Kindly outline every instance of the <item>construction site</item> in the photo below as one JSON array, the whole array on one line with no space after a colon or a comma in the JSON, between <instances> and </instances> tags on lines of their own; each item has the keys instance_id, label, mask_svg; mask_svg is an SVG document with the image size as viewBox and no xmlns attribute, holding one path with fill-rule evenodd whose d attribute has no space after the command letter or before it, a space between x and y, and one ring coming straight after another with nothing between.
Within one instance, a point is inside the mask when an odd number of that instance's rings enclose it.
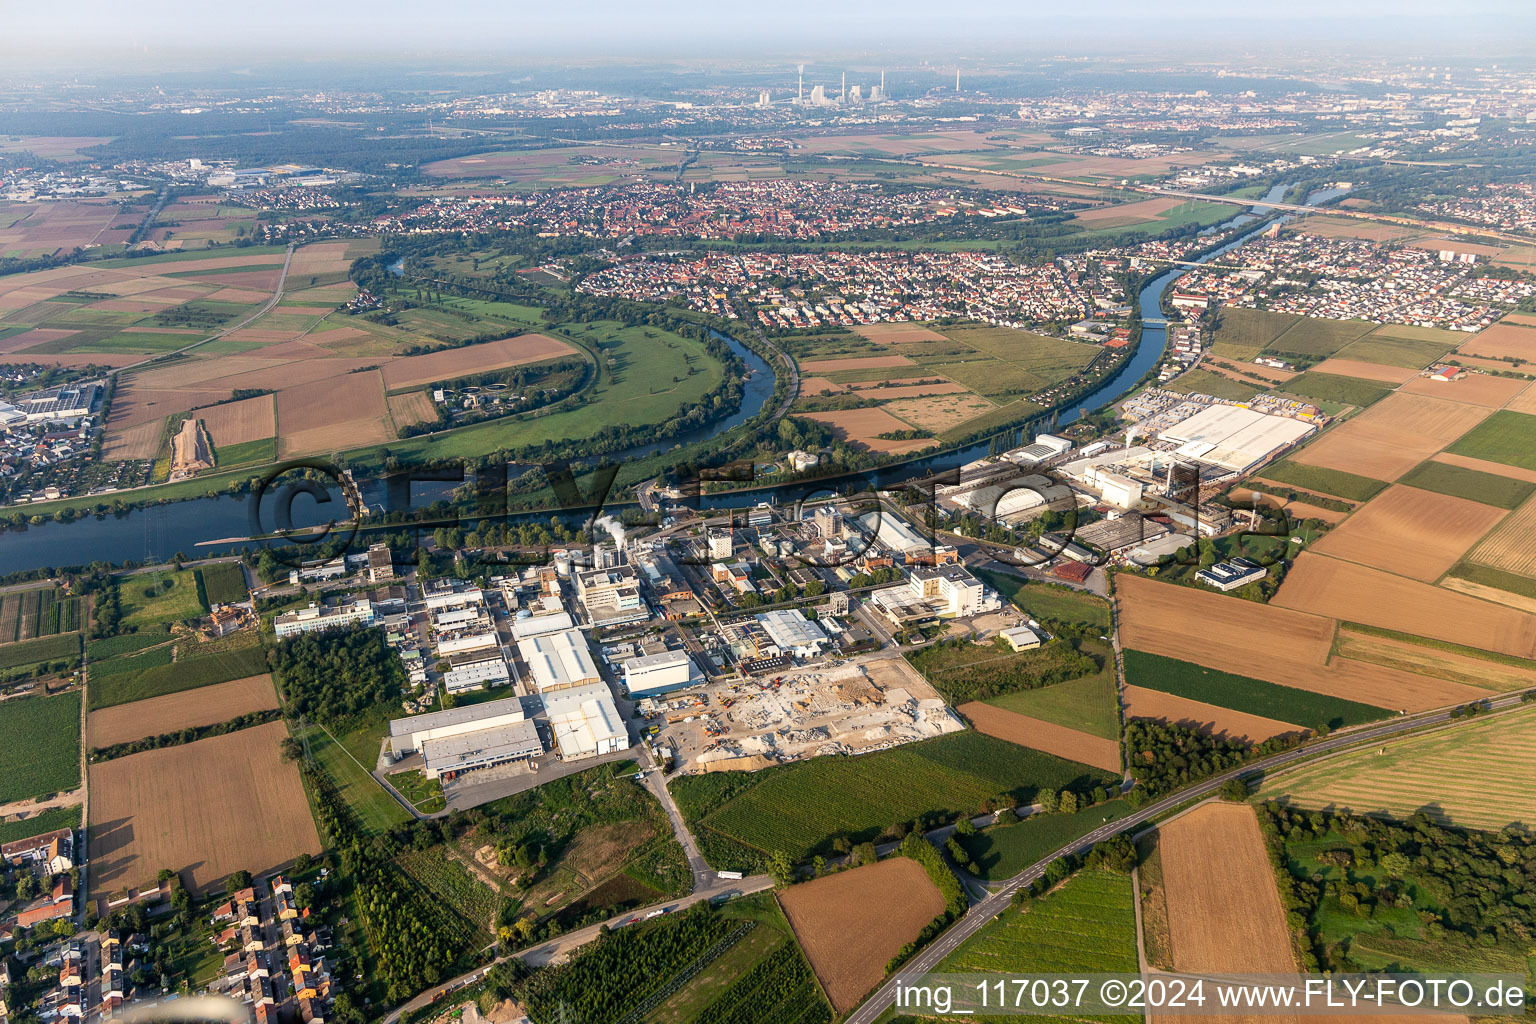
<instances>
[{"instance_id":1,"label":"construction site","mask_svg":"<svg viewBox=\"0 0 1536 1024\"><path fill-rule=\"evenodd\" d=\"M171 439L172 456L169 480L173 482L191 477L200 471L211 469L214 464L213 448L208 432L200 418L189 418L184 420L179 431Z\"/></svg>"},{"instance_id":2,"label":"construction site","mask_svg":"<svg viewBox=\"0 0 1536 1024\"><path fill-rule=\"evenodd\" d=\"M830 663L789 671L781 676L724 682L670 697L641 701L637 707L657 748L670 752L680 773L755 769L815 756L869 752L962 730L963 724L919 674L900 657L887 654L843 663Z\"/></svg>"}]
</instances>

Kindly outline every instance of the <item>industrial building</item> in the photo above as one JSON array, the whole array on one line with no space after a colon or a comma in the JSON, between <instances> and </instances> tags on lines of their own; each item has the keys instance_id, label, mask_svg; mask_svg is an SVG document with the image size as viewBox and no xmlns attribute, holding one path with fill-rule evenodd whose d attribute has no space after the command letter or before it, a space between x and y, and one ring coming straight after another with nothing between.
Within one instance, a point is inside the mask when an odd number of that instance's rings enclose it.
<instances>
[{"instance_id":1,"label":"industrial building","mask_svg":"<svg viewBox=\"0 0 1536 1024\"><path fill-rule=\"evenodd\" d=\"M1158 433L1158 439L1179 445L1175 455L1215 465L1236 473L1242 473L1280 451L1290 447L1317 429L1315 425L1306 421L1263 413L1239 406L1212 405Z\"/></svg>"},{"instance_id":2,"label":"industrial building","mask_svg":"<svg viewBox=\"0 0 1536 1024\"><path fill-rule=\"evenodd\" d=\"M653 654L640 656L625 663L623 670L625 686L632 697L655 695L700 684L705 680L685 650L672 650Z\"/></svg>"},{"instance_id":3,"label":"industrial building","mask_svg":"<svg viewBox=\"0 0 1536 1024\"><path fill-rule=\"evenodd\" d=\"M526 717L519 698L514 697L476 705L394 720L390 724L391 747L397 756L420 751L425 765L425 774L432 778L452 778L466 771L534 757L544 751L535 723Z\"/></svg>"},{"instance_id":4,"label":"industrial building","mask_svg":"<svg viewBox=\"0 0 1536 1024\"><path fill-rule=\"evenodd\" d=\"M829 639L817 623L804 617L797 609L778 609L767 612L759 613L754 616L768 637L778 656L793 656L797 658L817 657L822 653Z\"/></svg>"},{"instance_id":5,"label":"industrial building","mask_svg":"<svg viewBox=\"0 0 1536 1024\"><path fill-rule=\"evenodd\" d=\"M1000 635L1012 650L1016 652L1035 649L1041 646L1042 641L1040 636L1028 626L1020 625L1002 631Z\"/></svg>"},{"instance_id":6,"label":"industrial building","mask_svg":"<svg viewBox=\"0 0 1536 1024\"><path fill-rule=\"evenodd\" d=\"M913 597L933 605L939 615L949 617L972 616L1000 605L995 595L989 595L986 587L962 565L952 563L914 567L909 578L909 586Z\"/></svg>"},{"instance_id":7,"label":"industrial building","mask_svg":"<svg viewBox=\"0 0 1536 1024\"><path fill-rule=\"evenodd\" d=\"M575 622L566 610L536 614L525 610L519 612L513 623L513 639L519 641L571 630L575 627Z\"/></svg>"},{"instance_id":8,"label":"industrial building","mask_svg":"<svg viewBox=\"0 0 1536 1024\"><path fill-rule=\"evenodd\" d=\"M1196 577L1204 584L1225 592L1265 578L1269 572L1268 568L1246 558L1239 557L1227 562L1222 562L1197 572Z\"/></svg>"},{"instance_id":9,"label":"industrial building","mask_svg":"<svg viewBox=\"0 0 1536 1024\"><path fill-rule=\"evenodd\" d=\"M927 556L932 557L933 542L920 534L904 520L890 513L870 512L859 519L867 532L873 532L879 544L896 557L907 560Z\"/></svg>"},{"instance_id":10,"label":"industrial building","mask_svg":"<svg viewBox=\"0 0 1536 1024\"><path fill-rule=\"evenodd\" d=\"M443 681L447 692L455 694L488 686L502 686L510 684L510 669L498 648L452 655L449 659L450 669L444 674Z\"/></svg>"},{"instance_id":11,"label":"industrial building","mask_svg":"<svg viewBox=\"0 0 1536 1024\"><path fill-rule=\"evenodd\" d=\"M568 688L581 687L600 682L601 678L584 636L579 630L573 629L518 641L517 649L527 666L536 687L541 694Z\"/></svg>"},{"instance_id":12,"label":"industrial building","mask_svg":"<svg viewBox=\"0 0 1536 1024\"><path fill-rule=\"evenodd\" d=\"M650 611L641 594L639 580L633 567L628 564L582 571L576 574L576 594L593 627L612 626L644 621L650 618Z\"/></svg>"},{"instance_id":13,"label":"industrial building","mask_svg":"<svg viewBox=\"0 0 1536 1024\"><path fill-rule=\"evenodd\" d=\"M628 748L630 743L627 730L608 687L600 682L552 690L541 695L556 745L563 760L569 761L606 754Z\"/></svg>"}]
</instances>

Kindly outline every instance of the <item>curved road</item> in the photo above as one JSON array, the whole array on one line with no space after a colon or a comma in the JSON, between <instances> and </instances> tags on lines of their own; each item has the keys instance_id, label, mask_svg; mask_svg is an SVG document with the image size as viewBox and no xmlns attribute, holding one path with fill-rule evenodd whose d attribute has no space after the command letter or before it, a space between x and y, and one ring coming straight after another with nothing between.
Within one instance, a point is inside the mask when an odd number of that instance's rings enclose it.
<instances>
[{"instance_id":1,"label":"curved road","mask_svg":"<svg viewBox=\"0 0 1536 1024\"><path fill-rule=\"evenodd\" d=\"M1487 713L1471 718L1453 719L1447 710L1397 718L1383 725L1326 738L1272 756L1210 778L1145 806L1128 816L1102 826L1055 851L996 888L985 900L972 906L955 924L889 978L847 1019L844 1024L872 1024L892 1003L897 980L933 971L941 961L1009 906L1013 894L1040 878L1051 861L1068 854L1079 853L1108 838L1131 829L1196 798L1216 792L1226 781L1293 766L1322 755L1376 742L1428 726L1481 720ZM1488 703L1496 710L1508 711L1521 705L1520 693L1491 698Z\"/></svg>"}]
</instances>

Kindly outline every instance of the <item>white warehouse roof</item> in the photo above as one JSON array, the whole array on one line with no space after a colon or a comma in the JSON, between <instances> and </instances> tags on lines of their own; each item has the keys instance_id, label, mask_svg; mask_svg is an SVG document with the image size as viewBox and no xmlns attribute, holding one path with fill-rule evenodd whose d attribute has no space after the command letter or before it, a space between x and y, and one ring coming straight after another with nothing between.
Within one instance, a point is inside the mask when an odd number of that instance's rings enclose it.
<instances>
[{"instance_id":1,"label":"white warehouse roof","mask_svg":"<svg viewBox=\"0 0 1536 1024\"><path fill-rule=\"evenodd\" d=\"M607 686L603 682L551 691L541 695L554 737L563 759L571 760L627 748L629 744L628 732Z\"/></svg>"},{"instance_id":2,"label":"white warehouse roof","mask_svg":"<svg viewBox=\"0 0 1536 1024\"><path fill-rule=\"evenodd\" d=\"M520 654L528 665L535 684L541 693L548 690L581 685L598 681L600 677L584 636L579 630L573 629L518 641L517 646Z\"/></svg>"},{"instance_id":3,"label":"white warehouse roof","mask_svg":"<svg viewBox=\"0 0 1536 1024\"><path fill-rule=\"evenodd\" d=\"M1301 420L1267 414L1238 406L1212 405L1160 432L1159 439L1180 444L1179 454L1237 471L1244 470L1281 448L1294 444L1317 428L1312 424Z\"/></svg>"}]
</instances>

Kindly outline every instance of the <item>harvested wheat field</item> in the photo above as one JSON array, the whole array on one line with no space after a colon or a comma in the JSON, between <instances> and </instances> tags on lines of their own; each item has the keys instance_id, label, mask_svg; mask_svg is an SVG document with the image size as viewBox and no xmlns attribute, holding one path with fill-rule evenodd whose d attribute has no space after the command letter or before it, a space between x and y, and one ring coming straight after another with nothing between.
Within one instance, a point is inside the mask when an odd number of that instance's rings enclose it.
<instances>
[{"instance_id":1,"label":"harvested wheat field","mask_svg":"<svg viewBox=\"0 0 1536 1024\"><path fill-rule=\"evenodd\" d=\"M1448 681L1497 692L1536 686L1536 665L1530 667L1461 654L1411 642L1341 627L1336 640L1336 653L1356 660L1389 666Z\"/></svg>"},{"instance_id":2,"label":"harvested wheat field","mask_svg":"<svg viewBox=\"0 0 1536 1024\"><path fill-rule=\"evenodd\" d=\"M945 337L920 323L904 322L900 323L883 323L860 325L853 328L854 332L870 341L880 344L894 344L924 341L944 341Z\"/></svg>"},{"instance_id":3,"label":"harvested wheat field","mask_svg":"<svg viewBox=\"0 0 1536 1024\"><path fill-rule=\"evenodd\" d=\"M567 342L541 334L525 334L510 338L422 355L390 360L383 368L385 387L394 390L491 370L527 364L574 353L575 349Z\"/></svg>"},{"instance_id":4,"label":"harvested wheat field","mask_svg":"<svg viewBox=\"0 0 1536 1024\"><path fill-rule=\"evenodd\" d=\"M1451 381L1436 381L1428 377L1417 377L1403 386L1400 390L1405 393L1426 395L1493 409L1500 408L1528 387L1529 382L1523 379L1492 376L1487 374L1466 373Z\"/></svg>"},{"instance_id":5,"label":"harvested wheat field","mask_svg":"<svg viewBox=\"0 0 1536 1024\"><path fill-rule=\"evenodd\" d=\"M1529 659L1536 656L1536 617L1429 585L1312 553L1300 555L1269 607L1301 610Z\"/></svg>"},{"instance_id":6,"label":"harvested wheat field","mask_svg":"<svg viewBox=\"0 0 1536 1024\"><path fill-rule=\"evenodd\" d=\"M825 393L836 394L842 394L848 390L845 386L823 377L804 377L800 383L800 395L805 396L817 396Z\"/></svg>"},{"instance_id":7,"label":"harvested wheat field","mask_svg":"<svg viewBox=\"0 0 1536 1024\"><path fill-rule=\"evenodd\" d=\"M1413 369L1341 358L1328 358L1310 368L1310 372L1324 373L1365 379L1392 384L1402 384L1418 376L1419 372Z\"/></svg>"},{"instance_id":8,"label":"harvested wheat field","mask_svg":"<svg viewBox=\"0 0 1536 1024\"><path fill-rule=\"evenodd\" d=\"M321 848L296 765L281 760L278 745L287 732L284 722L274 722L233 733L102 762L89 768L92 826L88 829L93 897L127 886L152 883L161 867L177 869L196 890L210 889L233 871L269 872L290 862L301 853L318 854Z\"/></svg>"},{"instance_id":9,"label":"harvested wheat field","mask_svg":"<svg viewBox=\"0 0 1536 1024\"><path fill-rule=\"evenodd\" d=\"M1531 614L1536 614L1536 599L1458 577L1448 575L1437 584L1445 589L1516 609Z\"/></svg>"},{"instance_id":10,"label":"harvested wheat field","mask_svg":"<svg viewBox=\"0 0 1536 1024\"><path fill-rule=\"evenodd\" d=\"M1375 497L1334 530L1314 543L1310 550L1428 582L1438 579L1507 514L1504 510L1467 499L1396 484Z\"/></svg>"},{"instance_id":11,"label":"harvested wheat field","mask_svg":"<svg viewBox=\"0 0 1536 1024\"><path fill-rule=\"evenodd\" d=\"M1505 406L1506 410L1531 414L1536 414L1536 384L1531 384L1524 390L1511 399Z\"/></svg>"},{"instance_id":12,"label":"harvested wheat field","mask_svg":"<svg viewBox=\"0 0 1536 1024\"><path fill-rule=\"evenodd\" d=\"M169 694L91 712L88 717L87 734L89 747L100 747L227 721L250 713L279 708L271 676L260 675L200 688L194 691Z\"/></svg>"},{"instance_id":13,"label":"harvested wheat field","mask_svg":"<svg viewBox=\"0 0 1536 1024\"><path fill-rule=\"evenodd\" d=\"M968 718L977 731L1015 744L1116 773L1122 769L1119 745L1117 741L1103 738L980 702L970 702L957 709Z\"/></svg>"},{"instance_id":14,"label":"harvested wheat field","mask_svg":"<svg viewBox=\"0 0 1536 1024\"><path fill-rule=\"evenodd\" d=\"M944 899L921 865L908 858L899 856L783 889L777 897L827 997L840 1014L850 1009L883 978L888 961L908 942L914 940L928 923L944 911Z\"/></svg>"},{"instance_id":15,"label":"harvested wheat field","mask_svg":"<svg viewBox=\"0 0 1536 1024\"><path fill-rule=\"evenodd\" d=\"M1175 971L1202 974L1296 974L1297 970L1273 873L1254 812L1248 805L1212 802L1201 806L1157 828L1157 842L1161 857L1171 957ZM1289 1022L1300 1019L1290 1015L1233 1015L1186 1017L1158 1012L1154 1020Z\"/></svg>"},{"instance_id":16,"label":"harvested wheat field","mask_svg":"<svg viewBox=\"0 0 1536 1024\"><path fill-rule=\"evenodd\" d=\"M849 385L850 389L867 398L883 401L923 397L927 396L966 393L968 389L963 385L947 380L924 383L906 384L894 383L879 385L869 382L863 382Z\"/></svg>"},{"instance_id":17,"label":"harvested wheat field","mask_svg":"<svg viewBox=\"0 0 1536 1024\"><path fill-rule=\"evenodd\" d=\"M801 369L810 375L847 370L877 369L887 367L916 365L912 360L900 355L885 356L851 357L801 362Z\"/></svg>"},{"instance_id":18,"label":"harvested wheat field","mask_svg":"<svg viewBox=\"0 0 1536 1024\"><path fill-rule=\"evenodd\" d=\"M102 458L107 461L117 461L154 458L158 450L163 432L163 419L154 419L130 427L110 430L103 437Z\"/></svg>"},{"instance_id":19,"label":"harvested wheat field","mask_svg":"<svg viewBox=\"0 0 1536 1024\"><path fill-rule=\"evenodd\" d=\"M1181 198L1161 197L1114 205L1102 206L1078 212L1073 219L1078 222L1098 228L1125 226L1157 220L1160 215L1183 204L1185 200Z\"/></svg>"},{"instance_id":20,"label":"harvested wheat field","mask_svg":"<svg viewBox=\"0 0 1536 1024\"><path fill-rule=\"evenodd\" d=\"M1457 347L1456 353L1500 359L1513 358L1536 362L1536 329L1515 323L1507 316L1498 323L1485 329Z\"/></svg>"},{"instance_id":21,"label":"harvested wheat field","mask_svg":"<svg viewBox=\"0 0 1536 1024\"><path fill-rule=\"evenodd\" d=\"M1275 736L1308 731L1301 726L1233 710L1142 687L1126 685L1123 692L1127 717L1182 724L1212 735L1258 743Z\"/></svg>"},{"instance_id":22,"label":"harvested wheat field","mask_svg":"<svg viewBox=\"0 0 1536 1024\"><path fill-rule=\"evenodd\" d=\"M265 395L196 410L196 415L201 418L216 446L237 444L273 437L276 428L274 396Z\"/></svg>"},{"instance_id":23,"label":"harvested wheat field","mask_svg":"<svg viewBox=\"0 0 1536 1024\"><path fill-rule=\"evenodd\" d=\"M354 447L391 440L393 435L388 426L388 411L379 370L369 370L330 377L282 390L277 393L277 419L281 429L279 454L281 458Z\"/></svg>"},{"instance_id":24,"label":"harvested wheat field","mask_svg":"<svg viewBox=\"0 0 1536 1024\"><path fill-rule=\"evenodd\" d=\"M1322 615L1167 584L1131 574L1121 574L1116 582L1122 645L1256 679L1382 707L1418 711L1476 699L1484 695L1478 689L1380 665L1330 655L1336 620ZM1439 594L1435 588L1377 572L1380 577ZM1321 556L1303 555L1297 568L1308 559L1346 565ZM1359 620L1356 608L1346 617Z\"/></svg>"},{"instance_id":25,"label":"harvested wheat field","mask_svg":"<svg viewBox=\"0 0 1536 1024\"><path fill-rule=\"evenodd\" d=\"M880 407L796 414L821 423L832 429L840 438L863 445L870 450L892 454L904 453L935 445L934 439L894 440L879 438L879 434L912 430L911 424L895 417Z\"/></svg>"},{"instance_id":26,"label":"harvested wheat field","mask_svg":"<svg viewBox=\"0 0 1536 1024\"><path fill-rule=\"evenodd\" d=\"M1490 413L1484 408L1412 394L1394 393L1359 415L1334 428L1292 456L1293 461L1348 472L1380 480L1393 481L1476 426Z\"/></svg>"},{"instance_id":27,"label":"harvested wheat field","mask_svg":"<svg viewBox=\"0 0 1536 1024\"><path fill-rule=\"evenodd\" d=\"M1261 788L1260 794L1305 808L1348 809L1357 813L1406 818L1422 810L1438 821L1495 831L1515 822L1528 828L1536 824L1536 791L1528 783L1536 774L1536 708L1457 727L1386 742L1384 755L1377 746L1315 762L1270 778Z\"/></svg>"},{"instance_id":28,"label":"harvested wheat field","mask_svg":"<svg viewBox=\"0 0 1536 1024\"><path fill-rule=\"evenodd\" d=\"M1336 524L1346 519L1349 513L1309 504L1303 501L1288 501L1278 496L1240 486L1234 488L1230 493L1231 500L1247 506L1257 503L1262 506L1284 510L1291 518L1296 520L1317 519L1330 524ZM1286 485L1275 485L1287 489Z\"/></svg>"},{"instance_id":29,"label":"harvested wheat field","mask_svg":"<svg viewBox=\"0 0 1536 1024\"><path fill-rule=\"evenodd\" d=\"M887 410L916 426L936 433L940 433L998 408L992 402L976 394L965 392L919 398L903 399L889 403L885 406Z\"/></svg>"},{"instance_id":30,"label":"harvested wheat field","mask_svg":"<svg viewBox=\"0 0 1536 1024\"><path fill-rule=\"evenodd\" d=\"M1525 502L1518 508L1472 550L1469 560L1477 564L1528 577L1536 577L1536 496Z\"/></svg>"},{"instance_id":31,"label":"harvested wheat field","mask_svg":"<svg viewBox=\"0 0 1536 1024\"><path fill-rule=\"evenodd\" d=\"M416 424L433 422L438 419L439 412L427 391L414 391L403 394L391 396L387 399L388 409L397 429Z\"/></svg>"}]
</instances>

